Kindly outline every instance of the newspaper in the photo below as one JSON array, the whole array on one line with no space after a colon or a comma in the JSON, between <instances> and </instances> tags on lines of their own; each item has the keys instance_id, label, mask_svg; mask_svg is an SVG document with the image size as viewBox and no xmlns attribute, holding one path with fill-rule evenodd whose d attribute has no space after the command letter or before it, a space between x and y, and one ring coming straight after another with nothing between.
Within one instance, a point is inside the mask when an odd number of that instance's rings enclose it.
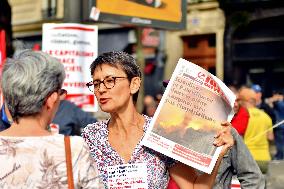
<instances>
[{"instance_id":1,"label":"newspaper","mask_svg":"<svg viewBox=\"0 0 284 189\"><path fill-rule=\"evenodd\" d=\"M149 128L142 141L144 145L181 162L206 173L211 174L222 147L217 147L213 145L214 138L217 130L221 128L221 122L226 120L229 121L233 118L233 105L236 97L230 89L219 79L202 68L194 64L183 59L180 59L175 69L158 107L154 115Z\"/></svg>"}]
</instances>

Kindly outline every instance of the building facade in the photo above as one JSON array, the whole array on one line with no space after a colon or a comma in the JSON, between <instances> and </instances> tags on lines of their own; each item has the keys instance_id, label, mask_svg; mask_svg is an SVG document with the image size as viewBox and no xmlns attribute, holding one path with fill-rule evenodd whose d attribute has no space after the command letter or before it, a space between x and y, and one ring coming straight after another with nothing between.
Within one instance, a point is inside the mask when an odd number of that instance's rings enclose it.
<instances>
[{"instance_id":1,"label":"building facade","mask_svg":"<svg viewBox=\"0 0 284 189\"><path fill-rule=\"evenodd\" d=\"M220 6L224 11L226 19L224 38L224 77L227 82L240 85L244 84L249 85L256 83L261 85L264 92L264 96L270 96L274 90L280 90L284 89L284 83L281 81L284 73L284 55L283 51L284 45L284 28L283 24L284 16L284 1L274 0L249 0L245 1L239 0L234 0L230 1L220 0Z\"/></svg>"},{"instance_id":2,"label":"building facade","mask_svg":"<svg viewBox=\"0 0 284 189\"><path fill-rule=\"evenodd\" d=\"M219 7L219 3L216 1L207 1L209 0L199 1L189 0L187 8L187 26L185 30L177 31L166 31L166 51L168 56L168 60L166 66L165 75L168 79L171 75L179 58L183 58L196 64L202 67L218 77L223 80L224 76L223 49L223 40L225 24L225 18L223 12Z\"/></svg>"},{"instance_id":3,"label":"building facade","mask_svg":"<svg viewBox=\"0 0 284 189\"><path fill-rule=\"evenodd\" d=\"M266 96L270 95L272 91L280 88L284 88L284 84L281 82L281 77L284 71L284 54L282 51L284 44L284 27L282 23L284 18L284 1L274 0L234 0L230 1L222 0L187 0L187 26L185 30L168 31L162 30L159 38L160 44L157 46L144 47L146 56L146 82L145 80L146 93L155 93L161 90L161 79L169 79L179 58L184 58L203 67L222 80L227 84L246 85L257 83L263 87ZM98 49L99 53L114 50L133 50L132 43L137 43L137 39L135 35L136 29L132 26L123 26L115 24L97 23L84 20L88 16L92 1L60 0L9 0L12 10L12 19L15 50L23 48L40 48L41 42L41 31L42 23L53 22L70 22L95 24L99 26L99 40ZM153 59L157 54L154 52L159 52L162 57L159 63L153 66ZM153 68L159 70L157 74L152 74ZM156 88L151 87L151 83L157 84Z\"/></svg>"}]
</instances>

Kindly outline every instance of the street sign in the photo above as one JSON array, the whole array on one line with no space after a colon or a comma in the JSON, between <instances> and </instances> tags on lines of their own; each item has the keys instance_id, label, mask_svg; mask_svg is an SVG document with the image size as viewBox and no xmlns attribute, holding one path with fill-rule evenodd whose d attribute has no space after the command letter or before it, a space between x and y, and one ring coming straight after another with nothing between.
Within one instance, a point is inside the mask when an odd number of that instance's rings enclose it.
<instances>
[{"instance_id":1,"label":"street sign","mask_svg":"<svg viewBox=\"0 0 284 189\"><path fill-rule=\"evenodd\" d=\"M89 18L84 19L91 19L97 21L129 25L137 25L157 28L178 30L179 29L186 29L186 0L162 0L117 0L94 0L91 6L87 7L90 11Z\"/></svg>"}]
</instances>

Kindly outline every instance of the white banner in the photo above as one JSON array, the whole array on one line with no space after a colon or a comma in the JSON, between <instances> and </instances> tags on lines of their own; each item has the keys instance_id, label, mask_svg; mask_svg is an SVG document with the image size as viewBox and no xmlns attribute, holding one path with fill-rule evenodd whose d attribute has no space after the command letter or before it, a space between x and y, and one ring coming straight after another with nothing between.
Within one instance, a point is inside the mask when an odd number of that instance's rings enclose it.
<instances>
[{"instance_id":1,"label":"white banner","mask_svg":"<svg viewBox=\"0 0 284 189\"><path fill-rule=\"evenodd\" d=\"M56 24L52 23L43 24L42 45L42 50L55 57L59 59L64 65L66 73L66 78L62 87L68 91L67 99L73 102L80 107L87 111L93 112L98 110L98 106L94 96L88 89L86 86L86 83L92 80L89 67L92 62L97 57L98 41L98 30L97 26L92 25L88 25L68 23Z\"/></svg>"}]
</instances>

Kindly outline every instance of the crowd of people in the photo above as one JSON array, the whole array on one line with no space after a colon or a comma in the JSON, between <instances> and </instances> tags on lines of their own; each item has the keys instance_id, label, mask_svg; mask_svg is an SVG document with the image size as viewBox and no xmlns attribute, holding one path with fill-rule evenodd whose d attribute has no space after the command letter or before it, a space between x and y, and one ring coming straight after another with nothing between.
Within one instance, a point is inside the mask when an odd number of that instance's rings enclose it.
<instances>
[{"instance_id":1,"label":"crowd of people","mask_svg":"<svg viewBox=\"0 0 284 189\"><path fill-rule=\"evenodd\" d=\"M49 126L53 121L57 111L66 96L66 92L62 87L65 76L64 67L58 60L43 52L26 50L11 59L7 59L2 72L1 85L5 103L2 112L7 117L3 119L8 123L0 134L0 161L6 163L0 165L1 170L0 181L1 187L8 188L57 188L70 186L69 176L66 171L68 164L66 152L69 145L72 150L71 154L73 173L71 179L76 188L107 188L109 184L109 170L112 166L128 164L136 165L142 163L147 172L143 181L151 188L167 188L170 173L181 188L205 187L210 188L214 182L221 159L234 143L230 131L229 123L224 123L223 128L216 138L215 145L224 147L212 174L199 174L192 168L141 145L141 141L152 118L138 113L135 106L141 82L141 72L133 57L123 52L115 52L105 53L98 57L91 65L91 73L93 80L86 85L95 93L101 109L112 116L106 121L95 122L85 127L82 134L83 138L74 136L66 137L61 134L49 132ZM71 140L69 144L63 141Z\"/></svg>"},{"instance_id":2,"label":"crowd of people","mask_svg":"<svg viewBox=\"0 0 284 189\"><path fill-rule=\"evenodd\" d=\"M254 84L250 86L243 86L238 89L234 88L235 93L237 97L235 104L235 110L236 114L232 121L232 124L242 137L244 141L250 152L260 168L263 174L266 174L268 170L269 164L272 160L283 160L284 142L284 131L283 133L284 121L284 111L283 90L275 90L271 97L265 98L261 95L263 91L261 86L257 84ZM235 121L234 122L234 118L241 120L241 122Z\"/></svg>"},{"instance_id":3,"label":"crowd of people","mask_svg":"<svg viewBox=\"0 0 284 189\"><path fill-rule=\"evenodd\" d=\"M258 147L258 151L261 146L265 149L267 156L265 160L271 161L271 159L278 160L283 160L284 138L283 128L284 126L283 122L284 110L283 91L279 90L274 91L272 96L264 99L262 96L262 89L259 85L255 84L250 87L241 87L237 94L239 105L247 110L249 117L247 126L245 127L244 138L245 142L249 145L254 145L251 146L253 153L258 153L253 149ZM271 142L275 144L276 149L276 153L273 155L269 149ZM264 158L264 156L255 154L257 161L260 157ZM272 157L269 155L272 154Z\"/></svg>"},{"instance_id":4,"label":"crowd of people","mask_svg":"<svg viewBox=\"0 0 284 189\"><path fill-rule=\"evenodd\" d=\"M110 117L106 120L98 121L93 117L64 99L67 91L61 88L66 75L63 65L56 59L47 54L40 51L25 50L13 58L8 58L4 64L1 81L1 86L5 102L1 110L2 115L0 123L0 162L6 162L0 164L0 188L69 188L72 182L75 188L110 188L113 171L118 166L131 165L147 171L140 175L136 176L150 188L187 188L230 188L232 176L236 174L243 188L265 188L263 173L267 171L267 164L271 159L269 149L269 140L275 139L277 151L273 159L283 159L283 130L282 125L273 129L273 124L281 121L284 116L284 106L283 95L278 93L262 102L257 94L261 91L261 86L243 87L236 91L237 99L234 106L235 116L231 123L225 121L221 124L222 128L216 135L214 145L223 147L221 153L211 174L205 174L151 149L143 146L141 142L161 99L162 93L154 97L146 95L144 99L144 109L142 113L137 112L136 105L142 77L140 69L131 55L123 52L109 52L99 55L90 66L90 73L92 80L85 85L96 95L101 111L109 113ZM68 174L66 168L70 163L66 152L70 146L71 152L72 175ZM258 107L263 102L270 108L273 118ZM54 124L58 125L59 129L56 133L51 132L50 127ZM130 175L121 172L121 179L127 179ZM79 135L83 137L68 135Z\"/></svg>"}]
</instances>

